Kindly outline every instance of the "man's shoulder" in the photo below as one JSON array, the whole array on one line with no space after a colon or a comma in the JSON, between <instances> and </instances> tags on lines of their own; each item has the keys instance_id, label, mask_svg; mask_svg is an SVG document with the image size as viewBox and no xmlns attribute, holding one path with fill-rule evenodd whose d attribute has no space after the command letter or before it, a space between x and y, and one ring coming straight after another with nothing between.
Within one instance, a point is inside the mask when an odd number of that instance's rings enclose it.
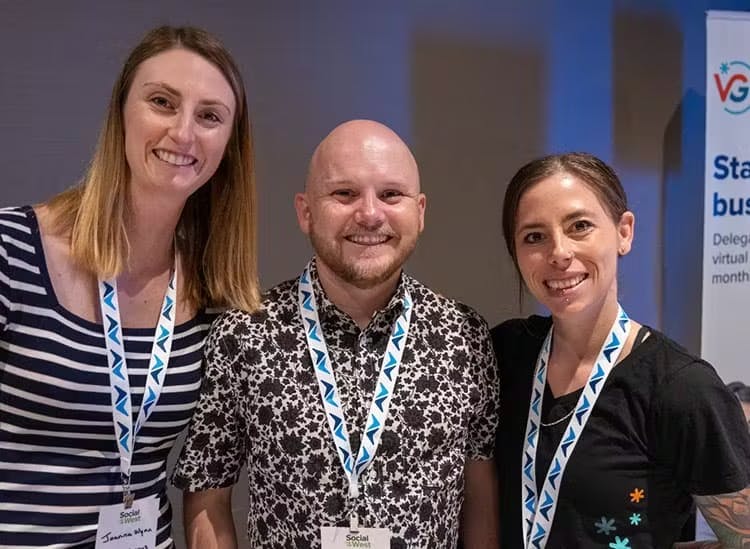
<instances>
[{"instance_id":1,"label":"man's shoulder","mask_svg":"<svg viewBox=\"0 0 750 549\"><path fill-rule=\"evenodd\" d=\"M484 320L478 312L470 306L453 298L444 295L430 288L416 279L408 275L409 287L413 294L412 298L423 314L438 314L446 321L470 321L485 324Z\"/></svg>"},{"instance_id":2,"label":"man's shoulder","mask_svg":"<svg viewBox=\"0 0 750 549\"><path fill-rule=\"evenodd\" d=\"M261 305L256 311L250 312L238 309L229 309L222 312L218 315L213 323L212 330L217 331L230 332L239 335L244 332L249 333L256 332L260 330L267 330L269 326L279 322L287 324L293 323L297 313L296 288L297 279L290 279L275 286L263 293Z\"/></svg>"}]
</instances>

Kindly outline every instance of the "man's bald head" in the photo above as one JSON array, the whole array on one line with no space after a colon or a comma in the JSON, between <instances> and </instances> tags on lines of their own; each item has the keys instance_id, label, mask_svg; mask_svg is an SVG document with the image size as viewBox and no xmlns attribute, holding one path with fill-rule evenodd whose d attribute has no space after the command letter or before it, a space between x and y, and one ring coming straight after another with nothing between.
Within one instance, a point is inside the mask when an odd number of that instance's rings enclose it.
<instances>
[{"instance_id":1,"label":"man's bald head","mask_svg":"<svg viewBox=\"0 0 750 549\"><path fill-rule=\"evenodd\" d=\"M382 124L365 120L354 120L338 126L317 147L311 159L305 190L295 196L295 206L301 230L310 237L321 277L360 288L395 287L402 266L413 250L424 225L425 197L420 191L419 175L415 159L399 136Z\"/></svg>"},{"instance_id":2,"label":"man's bald head","mask_svg":"<svg viewBox=\"0 0 750 549\"><path fill-rule=\"evenodd\" d=\"M403 178L417 184L413 191L418 193L420 189L418 166L415 159L408 147L395 132L383 124L370 120L353 120L342 123L332 130L320 143L315 150L310 160L306 181L306 190L313 184L340 171L340 167L346 167L346 172L363 163L372 162L388 163L392 168L396 167L401 171Z\"/></svg>"}]
</instances>

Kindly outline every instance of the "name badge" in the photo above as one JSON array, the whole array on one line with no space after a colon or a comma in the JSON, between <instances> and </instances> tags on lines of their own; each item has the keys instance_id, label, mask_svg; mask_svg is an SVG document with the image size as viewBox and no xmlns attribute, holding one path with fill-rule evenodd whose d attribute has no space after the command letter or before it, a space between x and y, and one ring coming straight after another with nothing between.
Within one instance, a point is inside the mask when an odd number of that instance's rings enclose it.
<instances>
[{"instance_id":1,"label":"name badge","mask_svg":"<svg viewBox=\"0 0 750 549\"><path fill-rule=\"evenodd\" d=\"M321 535L322 549L353 549L357 548L368 549L390 549L390 543L391 535L389 530L385 528L360 528L355 532L346 527L321 527Z\"/></svg>"},{"instance_id":2,"label":"name badge","mask_svg":"<svg viewBox=\"0 0 750 549\"><path fill-rule=\"evenodd\" d=\"M135 500L130 508L126 509L124 504L105 506L100 509L96 540L96 549L154 549L156 545L156 536L158 513L158 501L155 495L144 499Z\"/></svg>"}]
</instances>

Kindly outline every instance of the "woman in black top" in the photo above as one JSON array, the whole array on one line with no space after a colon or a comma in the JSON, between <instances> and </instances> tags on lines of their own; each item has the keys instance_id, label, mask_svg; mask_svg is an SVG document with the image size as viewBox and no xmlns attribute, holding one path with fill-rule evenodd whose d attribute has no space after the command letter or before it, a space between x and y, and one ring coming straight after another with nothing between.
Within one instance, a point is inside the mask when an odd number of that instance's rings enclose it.
<instances>
[{"instance_id":1,"label":"woman in black top","mask_svg":"<svg viewBox=\"0 0 750 549\"><path fill-rule=\"evenodd\" d=\"M502 413L497 438L497 459L501 490L501 532L503 548L670 548L677 541L695 500L716 531L724 547L744 547L750 538L750 442L740 406L710 366L658 332L629 319L617 303L617 259L631 250L635 220L616 174L603 162L589 154L566 154L536 159L519 170L508 186L504 200L503 226L506 245L528 289L551 313L551 318L536 316L504 322L492 331L500 368Z\"/></svg>"}]
</instances>

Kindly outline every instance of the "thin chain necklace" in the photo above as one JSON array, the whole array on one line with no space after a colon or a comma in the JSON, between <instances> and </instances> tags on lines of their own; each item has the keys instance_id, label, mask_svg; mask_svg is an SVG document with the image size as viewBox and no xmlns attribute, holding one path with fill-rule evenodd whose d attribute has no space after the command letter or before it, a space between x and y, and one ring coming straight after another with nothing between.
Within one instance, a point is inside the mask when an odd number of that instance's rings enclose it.
<instances>
[{"instance_id":1,"label":"thin chain necklace","mask_svg":"<svg viewBox=\"0 0 750 549\"><path fill-rule=\"evenodd\" d=\"M576 407L575 403L573 407L566 415L554 421L547 423L541 422L540 420L540 425L543 427L550 427L560 423L566 420L571 417L571 416L574 412L576 408Z\"/></svg>"}]
</instances>

